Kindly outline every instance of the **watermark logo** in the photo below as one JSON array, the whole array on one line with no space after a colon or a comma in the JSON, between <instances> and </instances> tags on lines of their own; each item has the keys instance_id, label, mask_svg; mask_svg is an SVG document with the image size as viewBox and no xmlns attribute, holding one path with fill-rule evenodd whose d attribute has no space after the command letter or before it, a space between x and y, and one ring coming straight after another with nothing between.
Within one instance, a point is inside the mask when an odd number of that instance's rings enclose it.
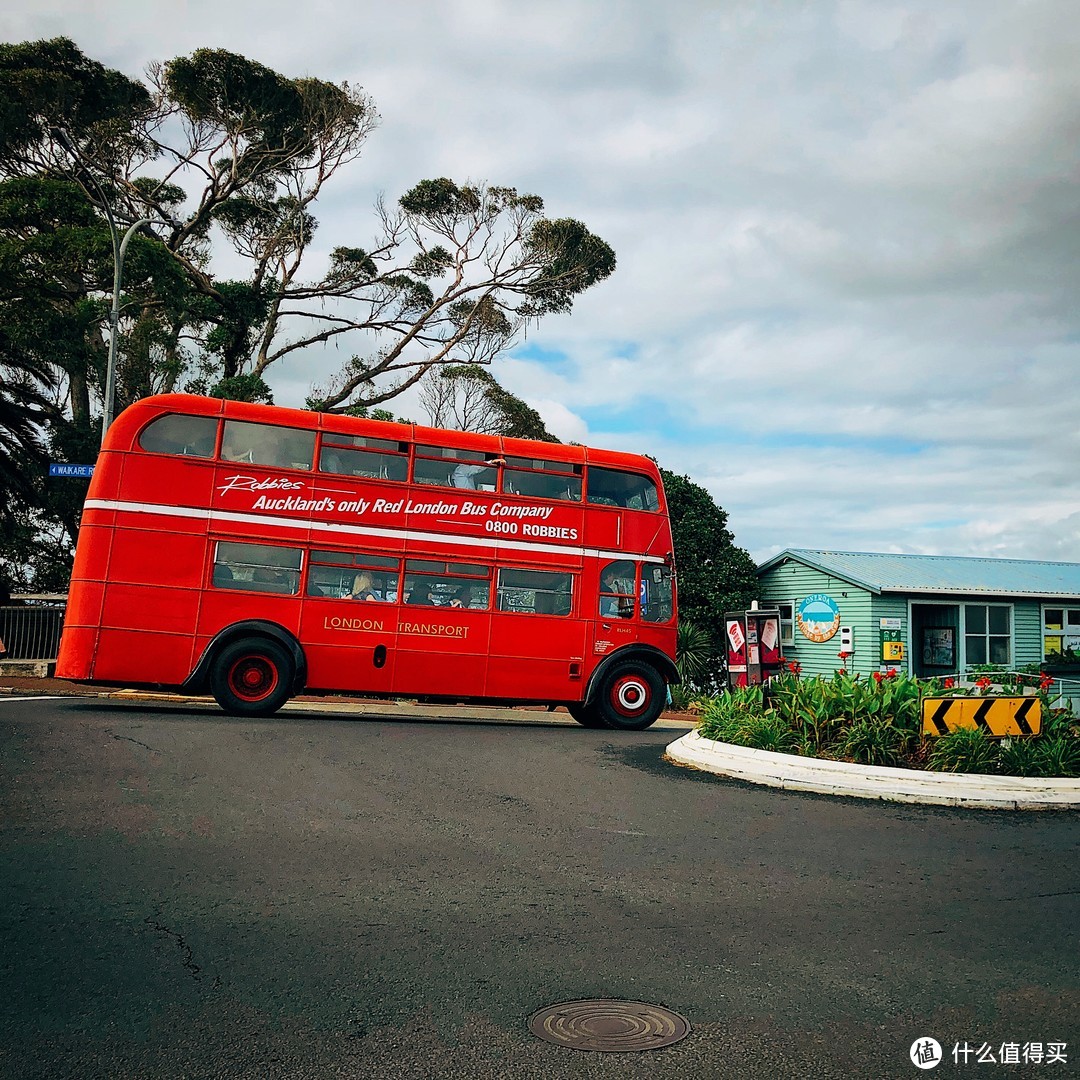
<instances>
[{"instance_id":1,"label":"watermark logo","mask_svg":"<svg viewBox=\"0 0 1080 1080\"><path fill-rule=\"evenodd\" d=\"M910 1049L910 1057L913 1064L921 1070L933 1069L942 1062L942 1047L935 1039L928 1037L920 1037L914 1041Z\"/></svg>"}]
</instances>

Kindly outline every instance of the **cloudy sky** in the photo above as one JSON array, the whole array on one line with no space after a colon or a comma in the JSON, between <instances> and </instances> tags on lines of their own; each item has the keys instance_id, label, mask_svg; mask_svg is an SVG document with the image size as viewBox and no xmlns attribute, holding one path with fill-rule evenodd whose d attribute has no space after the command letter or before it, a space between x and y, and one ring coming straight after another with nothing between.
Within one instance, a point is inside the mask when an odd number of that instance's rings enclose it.
<instances>
[{"instance_id":1,"label":"cloudy sky","mask_svg":"<svg viewBox=\"0 0 1080 1080\"><path fill-rule=\"evenodd\" d=\"M728 512L736 541L761 561L787 547L1080 560L1080 186L1080 22L1069 0L710 2L690 0L449 0L260 2L41 0L35 5L0 0L0 31L7 42L66 35L101 63L140 77L148 63L215 46L241 53L284 73L360 85L373 96L382 118L362 157L336 178L316 205L325 242L363 245L376 231L371 206L380 191L393 200L420 179L439 176L511 186L543 196L550 215L577 217L615 247L618 271L579 300L572 315L547 320L493 370L502 383L537 408L559 437L647 453L706 487ZM338 355L308 358L270 377L279 404L300 405L321 365L336 367Z\"/></svg>"}]
</instances>

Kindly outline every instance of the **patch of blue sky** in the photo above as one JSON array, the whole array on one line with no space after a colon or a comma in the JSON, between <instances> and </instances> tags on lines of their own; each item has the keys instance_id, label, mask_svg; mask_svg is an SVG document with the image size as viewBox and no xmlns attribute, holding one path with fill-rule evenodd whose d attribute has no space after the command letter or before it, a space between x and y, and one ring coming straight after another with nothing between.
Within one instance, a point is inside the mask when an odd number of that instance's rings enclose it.
<instances>
[{"instance_id":1,"label":"patch of blue sky","mask_svg":"<svg viewBox=\"0 0 1080 1080\"><path fill-rule=\"evenodd\" d=\"M863 435L843 433L826 433L807 431L756 431L741 433L743 438L754 435L759 442L765 441L770 445L785 449L813 449L834 448L871 451L905 457L914 457L931 449L932 443L903 438L895 434L883 435Z\"/></svg>"},{"instance_id":2,"label":"patch of blue sky","mask_svg":"<svg viewBox=\"0 0 1080 1080\"><path fill-rule=\"evenodd\" d=\"M933 519L922 522L917 526L921 530L934 530L963 527L971 524L970 518L943 518L941 519Z\"/></svg>"},{"instance_id":3,"label":"patch of blue sky","mask_svg":"<svg viewBox=\"0 0 1080 1080\"><path fill-rule=\"evenodd\" d=\"M748 429L722 422L695 423L684 410L657 400L643 404L640 400L623 406L582 406L575 410L592 430L616 433L650 431L670 442L689 446L712 445L756 445L788 450L814 450L834 448L902 457L915 457L931 448L931 443L904 438L894 433L886 435L865 435L797 430L778 430L761 427Z\"/></svg>"},{"instance_id":4,"label":"patch of blue sky","mask_svg":"<svg viewBox=\"0 0 1080 1080\"><path fill-rule=\"evenodd\" d=\"M557 371L564 369L571 364L573 357L563 350L546 347L534 342L526 341L510 351L508 355L514 359L537 363ZM635 342L621 342L610 345L609 352L613 358L632 360L640 355L640 345Z\"/></svg>"}]
</instances>

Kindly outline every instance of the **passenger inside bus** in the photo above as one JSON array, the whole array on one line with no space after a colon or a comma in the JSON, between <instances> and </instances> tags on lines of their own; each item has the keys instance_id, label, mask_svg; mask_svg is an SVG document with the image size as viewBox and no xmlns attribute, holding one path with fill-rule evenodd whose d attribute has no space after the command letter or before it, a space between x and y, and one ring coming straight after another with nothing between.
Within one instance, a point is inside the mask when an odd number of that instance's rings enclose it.
<instances>
[{"instance_id":1,"label":"passenger inside bus","mask_svg":"<svg viewBox=\"0 0 1080 1080\"><path fill-rule=\"evenodd\" d=\"M472 586L468 585L463 585L457 589L449 603L450 608L467 608L471 606L472 602Z\"/></svg>"},{"instance_id":2,"label":"passenger inside bus","mask_svg":"<svg viewBox=\"0 0 1080 1080\"><path fill-rule=\"evenodd\" d=\"M505 460L501 458L493 458L482 464L460 464L454 467L451 474L451 482L453 487L474 490L480 487L486 490L493 490L495 485L496 477L494 466L505 464Z\"/></svg>"},{"instance_id":3,"label":"passenger inside bus","mask_svg":"<svg viewBox=\"0 0 1080 1080\"><path fill-rule=\"evenodd\" d=\"M353 599L378 601L382 598L373 588L372 575L367 571L361 571L354 578L352 589L349 594L349 598Z\"/></svg>"},{"instance_id":4,"label":"passenger inside bus","mask_svg":"<svg viewBox=\"0 0 1080 1080\"><path fill-rule=\"evenodd\" d=\"M599 612L601 616L628 618L632 616L634 603L633 596L633 564L628 562L610 563L601 573L601 590Z\"/></svg>"},{"instance_id":5,"label":"passenger inside bus","mask_svg":"<svg viewBox=\"0 0 1080 1080\"><path fill-rule=\"evenodd\" d=\"M411 605L425 605L438 606L433 594L434 590L430 582L422 581L415 583L407 593L405 602Z\"/></svg>"}]
</instances>

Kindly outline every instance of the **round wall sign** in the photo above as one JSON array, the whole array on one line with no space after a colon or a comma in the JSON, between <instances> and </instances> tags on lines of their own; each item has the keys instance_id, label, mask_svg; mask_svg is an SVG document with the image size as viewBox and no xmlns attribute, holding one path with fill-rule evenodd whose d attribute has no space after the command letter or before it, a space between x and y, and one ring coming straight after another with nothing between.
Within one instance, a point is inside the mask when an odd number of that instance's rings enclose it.
<instances>
[{"instance_id":1,"label":"round wall sign","mask_svg":"<svg viewBox=\"0 0 1080 1080\"><path fill-rule=\"evenodd\" d=\"M814 593L800 600L797 607L797 622L802 635L813 642L825 642L832 638L838 631L840 624L840 613L836 603L828 594Z\"/></svg>"}]
</instances>

